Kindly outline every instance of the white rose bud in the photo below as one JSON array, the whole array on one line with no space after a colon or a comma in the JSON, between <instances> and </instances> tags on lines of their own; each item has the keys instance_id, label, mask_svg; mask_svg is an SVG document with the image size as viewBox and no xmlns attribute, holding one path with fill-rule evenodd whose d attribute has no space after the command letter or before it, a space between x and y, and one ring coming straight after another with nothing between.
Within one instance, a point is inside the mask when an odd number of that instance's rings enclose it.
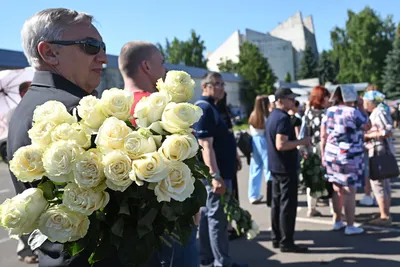
<instances>
[{"instance_id":1,"label":"white rose bud","mask_svg":"<svg viewBox=\"0 0 400 267\"><path fill-rule=\"evenodd\" d=\"M103 190L85 189L81 189L77 184L73 183L69 183L64 189L63 198L63 204L72 210L83 214L89 216L95 211L104 208L108 203L110 199L109 194Z\"/></svg>"},{"instance_id":2,"label":"white rose bud","mask_svg":"<svg viewBox=\"0 0 400 267\"><path fill-rule=\"evenodd\" d=\"M190 127L195 123L199 121L199 120L203 114L203 112L201 108L195 105L188 103L180 103L178 104L171 102L166 107L163 113L162 118L161 124L163 128L167 131L171 133L180 133L184 131L191 131Z\"/></svg>"},{"instance_id":3,"label":"white rose bud","mask_svg":"<svg viewBox=\"0 0 400 267\"><path fill-rule=\"evenodd\" d=\"M81 147L86 149L90 147L91 145L91 135L89 129L84 126L77 123L71 124L64 123L57 126L52 130L51 134L51 138L53 142L60 141L58 140L74 141Z\"/></svg>"},{"instance_id":4,"label":"white rose bud","mask_svg":"<svg viewBox=\"0 0 400 267\"><path fill-rule=\"evenodd\" d=\"M160 120L163 112L167 104L169 103L170 99L169 95L162 93L158 92L156 93L152 93L150 96L142 98L135 107L134 116L136 119L136 124L140 127L144 128L149 127L152 123Z\"/></svg>"},{"instance_id":5,"label":"white rose bud","mask_svg":"<svg viewBox=\"0 0 400 267\"><path fill-rule=\"evenodd\" d=\"M63 123L73 123L77 122L77 118L69 113L68 112L64 104L60 102L51 100L52 101L48 101L41 105L37 107L34 111L33 117L33 121L34 123L38 123L42 121L49 121L57 125Z\"/></svg>"},{"instance_id":6,"label":"white rose bud","mask_svg":"<svg viewBox=\"0 0 400 267\"><path fill-rule=\"evenodd\" d=\"M90 95L91 96L86 96L80 100L79 104L77 107L78 114L82 119L81 123L87 126L91 129L96 131L97 130L98 130L103 123L105 121L106 117L103 113L101 106L100 99Z\"/></svg>"},{"instance_id":7,"label":"white rose bud","mask_svg":"<svg viewBox=\"0 0 400 267\"><path fill-rule=\"evenodd\" d=\"M166 165L160 154L157 151L152 153L144 154L141 158L137 159L132 162L132 170L130 174L130 179L136 182L137 185L142 186L146 182L155 183L160 181L166 177L168 173L168 170Z\"/></svg>"},{"instance_id":8,"label":"white rose bud","mask_svg":"<svg viewBox=\"0 0 400 267\"><path fill-rule=\"evenodd\" d=\"M75 211L70 210L69 208L64 205L57 205L50 208L40 216L39 221L39 230L45 235L46 235L51 242L57 242L61 243L72 242L80 239L84 237L87 233L89 226L90 222L87 216Z\"/></svg>"},{"instance_id":9,"label":"white rose bud","mask_svg":"<svg viewBox=\"0 0 400 267\"><path fill-rule=\"evenodd\" d=\"M254 239L257 235L257 233L252 230L248 230L246 234L247 239L250 240Z\"/></svg>"},{"instance_id":10,"label":"white rose bud","mask_svg":"<svg viewBox=\"0 0 400 267\"><path fill-rule=\"evenodd\" d=\"M109 188L115 191L119 191L123 192L134 182L130 179L129 174L132 168L131 163L129 156L118 150L114 150L103 157L104 172L106 177L106 183Z\"/></svg>"},{"instance_id":11,"label":"white rose bud","mask_svg":"<svg viewBox=\"0 0 400 267\"><path fill-rule=\"evenodd\" d=\"M114 117L111 117L106 119L102 126L100 128L97 136L95 142L98 148L103 149L107 149L111 150L116 149L123 149L124 147L125 138L132 132L132 129L127 126L125 122Z\"/></svg>"},{"instance_id":12,"label":"white rose bud","mask_svg":"<svg viewBox=\"0 0 400 267\"><path fill-rule=\"evenodd\" d=\"M76 144L75 142L71 141L60 140L51 144L44 153L43 158L43 165L46 172L47 177L54 182L58 183L62 183L72 181L73 177L73 171L78 156L83 153L83 149Z\"/></svg>"},{"instance_id":13,"label":"white rose bud","mask_svg":"<svg viewBox=\"0 0 400 267\"><path fill-rule=\"evenodd\" d=\"M102 156L100 152L96 149L91 149L84 152L77 157L75 165L73 172L74 172L74 180L77 185L81 188L87 189L97 187L105 181L104 169L102 163Z\"/></svg>"},{"instance_id":14,"label":"white rose bud","mask_svg":"<svg viewBox=\"0 0 400 267\"><path fill-rule=\"evenodd\" d=\"M198 143L195 137L191 134L187 134L183 135L174 134L166 137L166 140L162 144L158 152L166 159L170 161L183 161L193 157L197 154L199 147Z\"/></svg>"},{"instance_id":15,"label":"white rose bud","mask_svg":"<svg viewBox=\"0 0 400 267\"><path fill-rule=\"evenodd\" d=\"M41 179L45 174L45 170L43 166L43 162L42 159L43 155L43 151L41 147L34 145L30 145L19 148L14 154L13 158L10 162L10 169L17 179L23 182L32 182Z\"/></svg>"},{"instance_id":16,"label":"white rose bud","mask_svg":"<svg viewBox=\"0 0 400 267\"><path fill-rule=\"evenodd\" d=\"M155 152L157 149L155 141L152 136L147 136L147 137L143 135L138 132L134 131L127 135L125 139L124 146L124 151L132 160L135 159L139 158L141 155L152 152Z\"/></svg>"},{"instance_id":17,"label":"white rose bud","mask_svg":"<svg viewBox=\"0 0 400 267\"><path fill-rule=\"evenodd\" d=\"M191 196L194 191L194 184L195 180L188 166L181 162L169 162L168 165L168 176L157 184L154 190L156 196L159 202L165 201L170 202L171 198L177 201L183 202L189 197Z\"/></svg>"},{"instance_id":18,"label":"white rose bud","mask_svg":"<svg viewBox=\"0 0 400 267\"><path fill-rule=\"evenodd\" d=\"M134 100L132 94L127 91L116 88L112 88L104 91L100 100L103 113L106 117L115 117L123 121L127 121L130 117L130 113Z\"/></svg>"},{"instance_id":19,"label":"white rose bud","mask_svg":"<svg viewBox=\"0 0 400 267\"><path fill-rule=\"evenodd\" d=\"M0 225L4 227L8 230L11 237L15 238L22 235L30 233L37 228L38 224L37 223L39 217L45 210L48 204L48 203L44 197L41 189L35 188L30 188L10 199L6 199L0 206Z\"/></svg>"},{"instance_id":20,"label":"white rose bud","mask_svg":"<svg viewBox=\"0 0 400 267\"><path fill-rule=\"evenodd\" d=\"M52 141L51 134L57 125L57 124L51 121L41 121L39 122L34 124L30 130L28 130L28 135L31 140L32 144L34 144L42 147L46 147L51 144Z\"/></svg>"},{"instance_id":21,"label":"white rose bud","mask_svg":"<svg viewBox=\"0 0 400 267\"><path fill-rule=\"evenodd\" d=\"M164 92L171 96L171 101L176 103L187 102L193 98L194 92L195 83L189 74L183 71L168 71L164 82L160 78L156 85L157 89L161 92Z\"/></svg>"}]
</instances>

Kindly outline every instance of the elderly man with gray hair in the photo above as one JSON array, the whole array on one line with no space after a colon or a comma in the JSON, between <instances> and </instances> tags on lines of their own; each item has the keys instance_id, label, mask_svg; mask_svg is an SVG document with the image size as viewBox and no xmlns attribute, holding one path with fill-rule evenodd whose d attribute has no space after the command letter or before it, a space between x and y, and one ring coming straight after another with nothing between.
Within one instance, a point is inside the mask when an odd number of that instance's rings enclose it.
<instances>
[{"instance_id":1,"label":"elderly man with gray hair","mask_svg":"<svg viewBox=\"0 0 400 267\"><path fill-rule=\"evenodd\" d=\"M92 94L100 82L103 64L107 64L107 57L105 53L106 47L99 32L92 24L92 16L84 13L62 8L56 8L42 10L25 22L21 33L24 52L30 64L36 71L30 88L14 112L9 125L9 133L7 153L10 161L16 150L31 143L28 132L32 125L33 112L37 105L41 105L50 100L56 100L62 102L70 112L83 97ZM63 244L46 241L38 250L39 258L39 267L72 266L83 267L88 265L88 255L84 252L77 256L71 257L64 250ZM12 179L17 194L23 192L26 188L37 186L34 184L20 183L11 172ZM94 266L120 266L116 256L112 257ZM25 247L27 237L23 237Z\"/></svg>"}]
</instances>

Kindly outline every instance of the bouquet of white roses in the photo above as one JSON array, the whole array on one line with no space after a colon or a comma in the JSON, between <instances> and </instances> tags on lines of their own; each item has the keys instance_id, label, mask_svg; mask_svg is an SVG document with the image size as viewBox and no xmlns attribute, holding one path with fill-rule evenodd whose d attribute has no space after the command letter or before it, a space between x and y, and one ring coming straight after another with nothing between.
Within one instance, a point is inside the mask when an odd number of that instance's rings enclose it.
<instances>
[{"instance_id":1,"label":"bouquet of white roses","mask_svg":"<svg viewBox=\"0 0 400 267\"><path fill-rule=\"evenodd\" d=\"M115 88L105 91L100 100L92 96L83 97L72 116L61 102L49 101L35 109L29 134L32 144L18 149L10 162L10 169L21 182L40 181L38 187L29 189L0 205L0 225L9 230L12 237L31 233L31 244L37 247L46 240L63 243L66 250L72 255L86 251L90 255L88 263L96 263L114 252L126 266L136 266L147 261L155 249L160 247L165 234L177 235L183 244L189 239L194 222L193 217L205 203L207 194L200 179L209 178L207 167L197 160L199 145L192 133L192 125L202 117L202 109L186 102L193 97L194 82L187 73L179 71L169 71L165 81L159 80L157 87L160 91L138 101L132 119L130 115L134 97L128 92Z\"/></svg>"}]
</instances>

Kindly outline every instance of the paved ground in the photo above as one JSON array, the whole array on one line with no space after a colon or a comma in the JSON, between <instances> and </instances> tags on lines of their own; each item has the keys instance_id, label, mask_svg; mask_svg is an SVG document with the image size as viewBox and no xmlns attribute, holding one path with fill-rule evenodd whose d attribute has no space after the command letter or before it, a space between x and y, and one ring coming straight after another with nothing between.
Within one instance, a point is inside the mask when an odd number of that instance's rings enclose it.
<instances>
[{"instance_id":1,"label":"paved ground","mask_svg":"<svg viewBox=\"0 0 400 267\"><path fill-rule=\"evenodd\" d=\"M387 267L400 267L400 179L393 184L393 200L392 211L395 224L389 228L376 228L364 225L368 231L365 235L354 237L346 237L343 233L330 231L331 225L331 218L328 207L319 208L325 217L314 219L306 218L306 204L304 195L299 196L300 203L298 212L296 237L297 241L310 247L310 254L283 254L272 248L270 240L270 222L269 209L265 204L255 205L250 205L247 200L248 166L243 161L244 167L239 175L240 197L242 206L249 210L261 228L261 233L253 242L242 239L231 242L231 254L236 262L247 263L252 267L273 267L277 266L298 267L311 267L323 265L328 265L332 267L353 266L367 267L381 264ZM17 261L15 250L17 242L9 239L7 233L0 228L0 267L12 267L27 266ZM0 204L6 197L12 197L14 192L5 163L0 163ZM363 225L379 208L357 207L357 221ZM397 149L399 153L398 157L400 162L400 132L396 133L398 141ZM358 194L356 198L361 199L362 194ZM265 192L265 187L261 190Z\"/></svg>"}]
</instances>

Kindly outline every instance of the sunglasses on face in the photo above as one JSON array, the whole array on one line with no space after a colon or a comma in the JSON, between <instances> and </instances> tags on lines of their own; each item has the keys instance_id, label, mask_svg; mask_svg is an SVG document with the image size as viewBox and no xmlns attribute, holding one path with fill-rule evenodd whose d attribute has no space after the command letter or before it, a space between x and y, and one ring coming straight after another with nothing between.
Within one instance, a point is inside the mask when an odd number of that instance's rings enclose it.
<instances>
[{"instance_id":1,"label":"sunglasses on face","mask_svg":"<svg viewBox=\"0 0 400 267\"><path fill-rule=\"evenodd\" d=\"M61 41L63 40L57 41L53 41L47 42L51 44L56 44L65 46L74 45L79 45L84 52L90 55L95 55L99 53L102 48L106 53L106 47L105 43L97 40L93 38L88 38L84 40L68 41Z\"/></svg>"},{"instance_id":2,"label":"sunglasses on face","mask_svg":"<svg viewBox=\"0 0 400 267\"><path fill-rule=\"evenodd\" d=\"M225 83L223 82L218 82L214 83L208 83L208 85L217 86L221 87L225 87Z\"/></svg>"}]
</instances>

